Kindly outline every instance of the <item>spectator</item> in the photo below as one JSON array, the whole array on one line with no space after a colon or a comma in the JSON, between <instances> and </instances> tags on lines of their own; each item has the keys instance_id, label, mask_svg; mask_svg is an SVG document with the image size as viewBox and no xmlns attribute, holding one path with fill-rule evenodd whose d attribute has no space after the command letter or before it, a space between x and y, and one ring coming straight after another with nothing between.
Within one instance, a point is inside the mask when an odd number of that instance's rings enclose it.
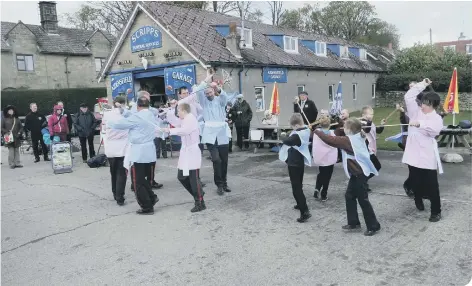
<instances>
[{"instance_id":1,"label":"spectator","mask_svg":"<svg viewBox=\"0 0 472 286\"><path fill-rule=\"evenodd\" d=\"M233 133L233 131L234 123L232 119L232 105L229 101L226 106L226 112L227 118L226 120L230 129L231 133L231 136ZM229 141L229 153L232 153L232 137L231 137Z\"/></svg>"},{"instance_id":2,"label":"spectator","mask_svg":"<svg viewBox=\"0 0 472 286\"><path fill-rule=\"evenodd\" d=\"M315 104L312 100L308 99L308 94L306 91L302 91L295 99L294 104L294 113L301 113L305 125L308 125L316 121L318 115L318 111ZM301 112L300 107L302 108L303 112L303 113ZM304 112L305 115L303 115Z\"/></svg>"},{"instance_id":3,"label":"spectator","mask_svg":"<svg viewBox=\"0 0 472 286\"><path fill-rule=\"evenodd\" d=\"M43 136L41 130L47 126L47 124L45 116L37 111L38 109L36 103L31 103L30 108L31 112L28 113L25 118L25 130L29 131L31 136L33 151L35 159L35 163L40 161L39 153L38 142L39 141L41 145L42 151L44 157L44 161L50 161L48 157L48 150L46 144L44 143Z\"/></svg>"},{"instance_id":4,"label":"spectator","mask_svg":"<svg viewBox=\"0 0 472 286\"><path fill-rule=\"evenodd\" d=\"M52 142L54 137L54 136L58 136L61 142L62 141L67 141L67 136L69 133L69 129L65 115L63 113L63 107L59 105L55 105L57 106L54 106L54 113L49 117L48 122L48 126L49 132L51 139Z\"/></svg>"},{"instance_id":5,"label":"spectator","mask_svg":"<svg viewBox=\"0 0 472 286\"><path fill-rule=\"evenodd\" d=\"M63 102L62 101L58 101L57 104L58 105L62 108L62 115L66 118L68 129L68 131L66 135L66 141L72 142L71 141L72 134L70 133L72 129L72 124L73 122L71 114L65 110L65 107Z\"/></svg>"},{"instance_id":6,"label":"spectator","mask_svg":"<svg viewBox=\"0 0 472 286\"><path fill-rule=\"evenodd\" d=\"M250 123L252 119L252 111L248 103L244 99L244 95L240 94L236 96L237 100L233 108L232 117L236 128L237 134L237 141L238 147L242 150L243 148L243 139L249 139L249 131ZM247 150L249 147L249 142L247 140L244 144Z\"/></svg>"},{"instance_id":7,"label":"spectator","mask_svg":"<svg viewBox=\"0 0 472 286\"><path fill-rule=\"evenodd\" d=\"M19 149L21 145L20 137L23 130L23 128L19 118L15 107L9 104L3 111L4 117L1 124L1 130L2 136L9 151L8 161L11 169L24 167L20 163L20 154Z\"/></svg>"},{"instance_id":8,"label":"spectator","mask_svg":"<svg viewBox=\"0 0 472 286\"><path fill-rule=\"evenodd\" d=\"M80 106L80 111L75 115L75 119L74 126L78 134L81 146L82 156L83 162L86 163L87 161L87 150L86 146L88 142L90 159L95 156L94 143L94 132L98 124L98 123L94 115L88 109L87 105L83 102Z\"/></svg>"}]
</instances>

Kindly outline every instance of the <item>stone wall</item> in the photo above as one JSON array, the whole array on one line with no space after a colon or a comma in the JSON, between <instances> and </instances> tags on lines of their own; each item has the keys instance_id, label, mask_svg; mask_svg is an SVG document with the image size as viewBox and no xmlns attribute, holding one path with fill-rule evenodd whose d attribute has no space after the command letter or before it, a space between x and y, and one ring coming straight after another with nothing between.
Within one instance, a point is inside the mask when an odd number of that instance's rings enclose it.
<instances>
[{"instance_id":1,"label":"stone wall","mask_svg":"<svg viewBox=\"0 0 472 286\"><path fill-rule=\"evenodd\" d=\"M376 92L375 107L395 107L395 104L398 103L403 102L406 91L389 91L387 92ZM459 106L460 110L465 111L472 111L472 93L459 93ZM442 100L441 105L442 105L447 93L443 92L438 92Z\"/></svg>"}]
</instances>

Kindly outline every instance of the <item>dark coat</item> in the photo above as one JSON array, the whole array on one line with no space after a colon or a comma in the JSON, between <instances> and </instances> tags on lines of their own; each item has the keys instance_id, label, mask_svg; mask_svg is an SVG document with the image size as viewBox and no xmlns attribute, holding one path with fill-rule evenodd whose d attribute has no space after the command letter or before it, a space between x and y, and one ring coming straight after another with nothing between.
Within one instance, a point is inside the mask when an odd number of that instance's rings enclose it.
<instances>
[{"instance_id":1,"label":"dark coat","mask_svg":"<svg viewBox=\"0 0 472 286\"><path fill-rule=\"evenodd\" d=\"M38 138L42 137L42 135L41 130L46 127L47 127L47 124L45 116L37 112L31 112L26 115L25 120L25 127L24 125L25 130L30 132L31 134L31 138Z\"/></svg>"},{"instance_id":2,"label":"dark coat","mask_svg":"<svg viewBox=\"0 0 472 286\"><path fill-rule=\"evenodd\" d=\"M253 114L251 109L248 103L244 100L240 102L237 101L231 110L232 112L232 119L236 127L249 126L252 119Z\"/></svg>"},{"instance_id":3,"label":"dark coat","mask_svg":"<svg viewBox=\"0 0 472 286\"><path fill-rule=\"evenodd\" d=\"M303 108L303 111L307 118L308 118L309 122L308 123L304 116L302 113L303 122L307 125L316 121L318 113L318 111L315 104L312 100L308 99L307 99ZM301 113L298 104L294 103L294 113Z\"/></svg>"},{"instance_id":4,"label":"dark coat","mask_svg":"<svg viewBox=\"0 0 472 286\"><path fill-rule=\"evenodd\" d=\"M16 108L13 106L9 105L3 110L3 114L4 116L2 119L1 126L1 130L2 136L5 134L9 133L11 131L13 135L14 141L12 144L9 144L5 143L6 146L9 147L19 148L21 145L20 138L23 131L23 127L21 122L17 114L18 114ZM11 109L15 110L14 111L14 115L12 116L9 115L7 111ZM14 122L14 127L13 125Z\"/></svg>"},{"instance_id":5,"label":"dark coat","mask_svg":"<svg viewBox=\"0 0 472 286\"><path fill-rule=\"evenodd\" d=\"M87 137L93 134L97 126L98 126L98 122L93 114L89 111L88 111L84 113L80 111L75 116L74 125L75 129L77 132L79 137Z\"/></svg>"}]
</instances>

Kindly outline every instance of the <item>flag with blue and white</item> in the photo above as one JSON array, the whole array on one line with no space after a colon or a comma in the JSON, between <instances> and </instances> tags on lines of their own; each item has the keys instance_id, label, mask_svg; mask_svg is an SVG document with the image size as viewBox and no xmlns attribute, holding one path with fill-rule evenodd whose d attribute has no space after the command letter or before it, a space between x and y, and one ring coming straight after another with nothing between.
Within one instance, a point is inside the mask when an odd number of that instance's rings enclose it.
<instances>
[{"instance_id":1,"label":"flag with blue and white","mask_svg":"<svg viewBox=\"0 0 472 286\"><path fill-rule=\"evenodd\" d=\"M330 111L330 115L335 116L333 115L340 116L342 109L342 85L341 80L338 85L337 91L335 95L334 96L332 105Z\"/></svg>"}]
</instances>

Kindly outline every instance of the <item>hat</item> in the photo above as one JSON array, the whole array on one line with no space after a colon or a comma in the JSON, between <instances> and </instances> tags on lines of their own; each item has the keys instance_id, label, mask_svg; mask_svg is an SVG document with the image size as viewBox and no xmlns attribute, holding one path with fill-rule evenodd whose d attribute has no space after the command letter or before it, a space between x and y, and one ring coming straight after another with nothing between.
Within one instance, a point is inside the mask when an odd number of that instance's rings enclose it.
<instances>
[{"instance_id":1,"label":"hat","mask_svg":"<svg viewBox=\"0 0 472 286\"><path fill-rule=\"evenodd\" d=\"M80 106L82 108L87 108L88 107L86 103L81 103Z\"/></svg>"},{"instance_id":2,"label":"hat","mask_svg":"<svg viewBox=\"0 0 472 286\"><path fill-rule=\"evenodd\" d=\"M244 98L243 94L238 94L236 97L237 99Z\"/></svg>"}]
</instances>

